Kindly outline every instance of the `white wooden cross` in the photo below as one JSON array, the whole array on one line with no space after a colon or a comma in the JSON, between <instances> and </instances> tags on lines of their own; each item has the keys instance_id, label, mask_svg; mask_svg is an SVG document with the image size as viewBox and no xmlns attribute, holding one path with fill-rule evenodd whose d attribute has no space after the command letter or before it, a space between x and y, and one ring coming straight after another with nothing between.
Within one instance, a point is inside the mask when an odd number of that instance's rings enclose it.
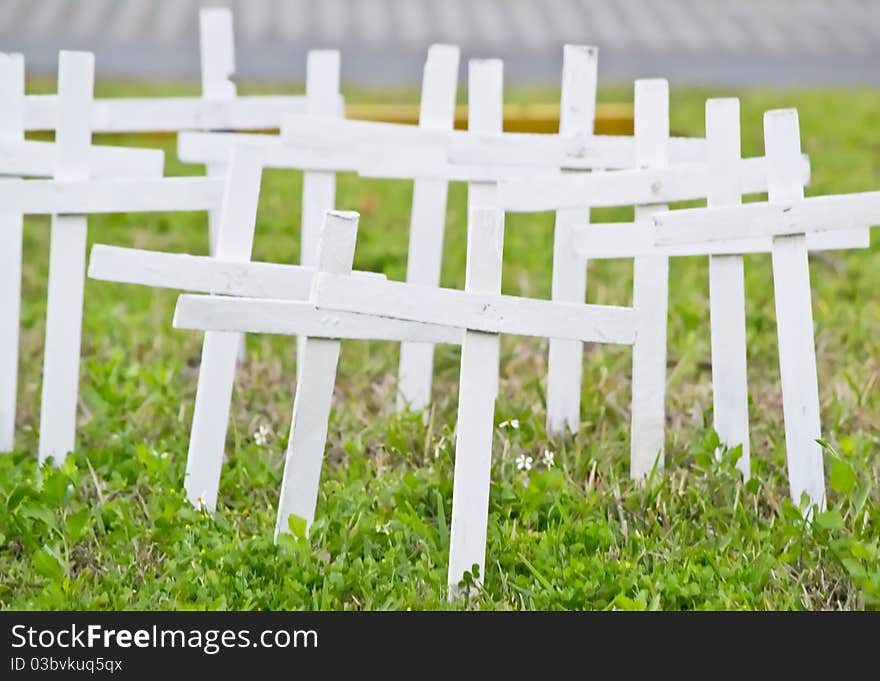
<instances>
[{"instance_id":1,"label":"white wooden cross","mask_svg":"<svg viewBox=\"0 0 880 681\"><path fill-rule=\"evenodd\" d=\"M250 130L279 128L284 116L292 112L307 113L315 115L340 115L345 105L338 90L316 108L314 100L302 95L262 95L238 96L233 78L235 71L235 52L232 11L227 8L204 8L199 13L201 75L202 97L139 97L94 99L89 110L84 114L90 122L91 130L96 133L178 132L188 130ZM55 130L62 117L58 95L27 95L23 114L25 131ZM225 160L221 159L207 165L208 175L221 177L225 172ZM213 254L218 216L213 212L209 217L209 243Z\"/></svg>"},{"instance_id":2,"label":"white wooden cross","mask_svg":"<svg viewBox=\"0 0 880 681\"><path fill-rule=\"evenodd\" d=\"M495 200L495 182L472 183L469 193L468 291L460 291L395 282L359 281L355 287L344 277L321 273L315 284L311 306L303 309L361 314L366 325L373 324L367 316L446 325L465 330L457 436L449 583L454 590L465 572L484 564L492 436L498 375L498 333L515 333L593 342L632 343L635 323L630 309L540 301L500 295L500 275L504 213L492 206ZM286 531L291 513L304 520L307 527L313 518L338 348L336 342L308 339L303 373L299 374L285 476L276 532ZM178 327L207 329L208 334L236 331L297 331L303 320L293 313L304 307L298 304L182 296L174 322ZM471 63L471 126L478 129L500 128L502 100L501 63L495 60ZM346 268L336 260L333 269L343 272L350 268L350 251L334 246L330 254L346 253ZM356 337L375 337L375 331L361 331ZM349 337L340 329L337 337Z\"/></svg>"},{"instance_id":3,"label":"white wooden cross","mask_svg":"<svg viewBox=\"0 0 880 681\"><path fill-rule=\"evenodd\" d=\"M319 250L318 273L313 280L310 299L306 302L214 296L181 295L173 321L176 328L201 329L220 334L232 332L306 334L306 362L298 377L292 424L275 534L289 531L292 516L299 519L307 530L314 516L340 339L349 338L460 343L462 331L473 340L474 331L495 342L499 333L569 338L585 341L631 344L635 333L634 313L631 308L561 303L502 295L496 292L483 293L349 276L356 237L357 214L331 211L326 218ZM489 433L478 442L466 437L470 447L466 452L457 447L456 461L474 457L480 464L460 469L456 463L456 477L476 473L491 459L491 438L497 377L475 362L494 350L471 343L472 362L463 362L461 395L478 386L481 396L467 404L480 405L483 422L470 421L471 432ZM469 255L471 272L497 270L499 239L502 230L499 210L474 207L469 216L469 244L475 255ZM485 547L476 545L485 534L486 512L454 497L453 513L461 540L451 548L450 564L464 565L460 550L476 554L465 570L477 562L482 570ZM457 575L449 584L456 586L462 575ZM459 405L460 420L466 406Z\"/></svg>"},{"instance_id":4,"label":"white wooden cross","mask_svg":"<svg viewBox=\"0 0 880 681\"><path fill-rule=\"evenodd\" d=\"M843 230L864 229L880 221L880 192L803 199L803 186L797 181L800 144L797 110L777 110L764 113L765 150L768 166L768 202L675 211L655 215L656 243L663 248L688 247L695 243L714 245L729 239L773 239L771 246L789 483L792 500L797 504L806 492L812 508L825 509L825 492L821 436L820 413L808 260L809 238L839 234ZM728 312L739 316L739 310Z\"/></svg>"},{"instance_id":5,"label":"white wooden cross","mask_svg":"<svg viewBox=\"0 0 880 681\"><path fill-rule=\"evenodd\" d=\"M744 447L739 469L747 476L749 468L747 389L745 366L745 316L734 317L728 312L721 322L718 311L744 298L740 254L770 251L769 239L742 239L672 248L654 246L649 208L637 208L636 222L574 226L567 247L581 259L634 258L634 305L640 312L641 330L634 345L631 462L631 476L641 480L663 462L666 368L666 315L668 292L667 257L711 253L712 338L715 424L724 445ZM745 194L763 191L768 187L767 161L762 158L740 159L738 103L734 100L721 100L707 104L707 162L665 165L665 142L668 137L668 87L664 81L637 81L635 105L637 169L502 183L499 202L506 210L543 210L580 205L600 206L633 204L656 207L666 202L707 197L712 206ZM867 247L867 230L852 230L832 235L815 235L808 246L815 249ZM796 168L801 186L808 180L809 167L800 156Z\"/></svg>"},{"instance_id":6,"label":"white wooden cross","mask_svg":"<svg viewBox=\"0 0 880 681\"><path fill-rule=\"evenodd\" d=\"M59 463L65 454L74 448L86 250L86 214L108 212L211 210L221 204L223 180L202 178L88 179L91 150L88 112L91 108L94 66L93 56L88 53L62 52L59 67L59 111L64 114L59 118L55 144L57 156L54 180L0 180L0 202L6 215L48 214L53 216L51 230L48 293L39 443L40 461L52 456ZM150 152L145 160L154 167L157 152Z\"/></svg>"},{"instance_id":7,"label":"white wooden cross","mask_svg":"<svg viewBox=\"0 0 880 681\"><path fill-rule=\"evenodd\" d=\"M303 188L303 206L301 222L301 263L312 264L324 211L334 208L335 172L375 168L379 156L344 144L318 149L289 143L291 125L286 125L283 137L246 134L208 134L192 133L181 135L178 152L181 159L190 162L214 163L224 158L235 145L244 143L265 148L265 167L305 170ZM407 281L439 284L448 184L442 177L422 178L412 174L414 180ZM419 130L425 132L451 130L453 126L459 59L459 48L449 45L432 45L429 49L423 77ZM421 409L429 404L434 347L430 344L404 342L401 349L398 405ZM337 55L333 64L328 53L310 53L307 86L310 121L323 120L314 118L336 102L339 76Z\"/></svg>"},{"instance_id":8,"label":"white wooden cross","mask_svg":"<svg viewBox=\"0 0 880 681\"><path fill-rule=\"evenodd\" d=\"M289 116L283 129L289 142L329 149L341 145L373 150L382 160L358 169L362 176L405 178L417 173L426 178L488 182L528 176L557 174L561 171L632 167L635 150L633 137L593 135L598 48L588 46L566 45L564 55L560 128L560 135L462 131L422 133L411 126L355 121L319 121L306 116ZM582 366L582 347L575 341L550 339L547 418L548 432L559 432L567 426L573 430L578 428ZM565 248L573 223L589 221L589 205L582 202L556 211L552 299L562 301L582 301L586 280L584 261ZM669 151L677 160L697 160L705 157L704 139L671 138ZM430 365L420 373L421 395L430 395Z\"/></svg>"},{"instance_id":9,"label":"white wooden cross","mask_svg":"<svg viewBox=\"0 0 880 681\"><path fill-rule=\"evenodd\" d=\"M14 430L17 395L22 252L23 216L5 211L0 216L0 288L4 293L0 300L0 451L8 451L14 448ZM24 68L22 55L12 54L0 54L0 176L52 176L55 170L59 147L55 143L24 140L23 112L24 94ZM161 176L165 156L161 151L92 146L87 151L86 162L93 176Z\"/></svg>"}]
</instances>

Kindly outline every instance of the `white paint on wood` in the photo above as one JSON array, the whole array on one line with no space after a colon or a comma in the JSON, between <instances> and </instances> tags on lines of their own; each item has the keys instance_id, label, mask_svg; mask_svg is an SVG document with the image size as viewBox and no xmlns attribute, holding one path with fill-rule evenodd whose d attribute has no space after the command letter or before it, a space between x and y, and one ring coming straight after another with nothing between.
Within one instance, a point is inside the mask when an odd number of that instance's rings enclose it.
<instances>
[{"instance_id":1,"label":"white paint on wood","mask_svg":"<svg viewBox=\"0 0 880 681\"><path fill-rule=\"evenodd\" d=\"M629 258L641 255L659 254L667 256L738 255L753 253L769 253L772 248L772 237L733 238L713 241L699 241L700 231L694 229L691 242L656 245L655 230L646 229L645 225L632 222L614 222L573 226L571 243L574 251L584 258L597 259ZM828 232L820 232L806 235L808 250L824 250L866 248L870 246L870 232L865 229Z\"/></svg>"},{"instance_id":2,"label":"white paint on wood","mask_svg":"<svg viewBox=\"0 0 880 681\"><path fill-rule=\"evenodd\" d=\"M700 240L711 241L748 237L772 237L810 233L818 236L823 232L846 230L853 231L864 230L880 222L880 192L871 192L811 197L804 199L751 203L736 207L676 210L657 215L655 219L657 244L689 243L697 236Z\"/></svg>"},{"instance_id":3,"label":"white paint on wood","mask_svg":"<svg viewBox=\"0 0 880 681\"><path fill-rule=\"evenodd\" d=\"M183 130L201 130L224 129L259 130L278 129L286 116L293 112L306 112L305 99L298 95L283 95L277 96L260 95L256 96L239 96L232 100L215 101L197 97L149 97L96 99L87 116L95 133L146 132L177 132ZM59 119L58 95L27 95L25 103L25 127L27 131L43 131L56 129Z\"/></svg>"},{"instance_id":4,"label":"white paint on wood","mask_svg":"<svg viewBox=\"0 0 880 681\"><path fill-rule=\"evenodd\" d=\"M308 171L303 174L302 206L300 244L300 264L310 266L315 265L320 232L326 211L333 210L335 206L336 180L335 173L326 171ZM337 50L316 50L309 52L307 62L306 109L308 114L322 119L333 118L339 115L338 105L340 82L340 56ZM302 338L297 340L297 375L304 364L305 360L303 348L305 342Z\"/></svg>"},{"instance_id":5,"label":"white paint on wood","mask_svg":"<svg viewBox=\"0 0 880 681\"><path fill-rule=\"evenodd\" d=\"M645 255L634 258L634 274L633 305L636 315L636 338L633 347L631 462L631 478L644 481L654 470L663 468L664 458L668 283L668 257L661 255ZM659 79L636 81L634 111L636 168L664 167L668 164L669 143L669 98L667 81ZM665 207L661 205L637 205L635 213L636 222L649 225L653 214Z\"/></svg>"},{"instance_id":6,"label":"white paint on wood","mask_svg":"<svg viewBox=\"0 0 880 681\"><path fill-rule=\"evenodd\" d=\"M95 145L86 150L90 177L106 178L129 177L162 177L164 169L164 151L155 149L124 148ZM54 173L57 162L57 145L52 142L20 139L16 140L0 140L0 175L16 175L34 177L51 177Z\"/></svg>"},{"instance_id":7,"label":"white paint on wood","mask_svg":"<svg viewBox=\"0 0 880 681\"><path fill-rule=\"evenodd\" d=\"M199 177L176 177L157 179L87 179L84 173L58 173L53 180L0 180L0 203L5 211L29 214L78 214L130 212L191 211L212 210L221 204L225 180ZM87 168L87 158L84 153L77 161L82 163L78 167Z\"/></svg>"},{"instance_id":8,"label":"white paint on wood","mask_svg":"<svg viewBox=\"0 0 880 681\"><path fill-rule=\"evenodd\" d=\"M462 351L456 438L448 575L449 597L456 598L459 592L458 585L465 573L478 566L478 582L484 579L495 399L497 395L500 345L498 335L469 330L465 334ZM465 290L473 293L500 294L501 280L504 228L504 214L496 208L496 185L471 183L468 190L468 240ZM503 121L503 66L500 60L476 60L469 63L469 132L501 132Z\"/></svg>"},{"instance_id":9,"label":"white paint on wood","mask_svg":"<svg viewBox=\"0 0 880 681\"><path fill-rule=\"evenodd\" d=\"M237 93L235 84L231 79L235 72L235 59L232 11L227 8L206 8L199 11L199 20L202 97L212 101L226 101L234 99ZM221 217L215 209L209 212L209 253L215 254L217 234ZM213 177L224 177L227 169L226 158L210 163L206 167L207 175Z\"/></svg>"},{"instance_id":10,"label":"white paint on wood","mask_svg":"<svg viewBox=\"0 0 880 681\"><path fill-rule=\"evenodd\" d=\"M450 325L411 321L344 311L326 310L307 300L283 300L276 298L257 298L237 297L193 295L180 295L174 318L174 328L213 331L231 331L290 335L297 334L310 339L352 339L398 341L403 339L414 342L461 345L463 332Z\"/></svg>"},{"instance_id":11,"label":"white paint on wood","mask_svg":"<svg viewBox=\"0 0 880 681\"><path fill-rule=\"evenodd\" d=\"M551 338L549 342L547 386L547 405L546 426L548 433L560 433L566 428L576 433L580 423L580 402L583 367L583 346L582 342ZM593 134L597 80L598 48L590 46L566 45L564 51L559 131L560 135ZM574 226L590 218L589 205L557 210L555 215L551 300L583 304L587 282L587 265L582 257L571 248L572 230Z\"/></svg>"},{"instance_id":12,"label":"white paint on wood","mask_svg":"<svg viewBox=\"0 0 880 681\"><path fill-rule=\"evenodd\" d=\"M458 328L496 334L500 333L603 343L628 344L633 342L636 327L632 308L552 301L468 290L460 290L374 279L368 280L321 274L316 279L315 285L319 293L319 307L324 310L355 312L397 319L424 322L438 321Z\"/></svg>"},{"instance_id":13,"label":"white paint on wood","mask_svg":"<svg viewBox=\"0 0 880 681\"><path fill-rule=\"evenodd\" d=\"M559 176L530 177L502 182L499 189L499 204L507 211L542 211L560 207L613 206L632 204L652 204L705 198L711 185L711 175L706 163L678 164L661 168L644 168L598 173L572 173ZM738 195L765 192L767 185L767 166L765 157L738 159L731 167L729 182ZM804 156L800 169L800 178L804 185L808 184L810 173L809 160Z\"/></svg>"},{"instance_id":14,"label":"white paint on wood","mask_svg":"<svg viewBox=\"0 0 880 681\"><path fill-rule=\"evenodd\" d=\"M75 443L86 248L87 224L85 215L53 215L51 228L47 308L39 439L39 461L52 457L59 466L66 455L74 449ZM56 132L58 152L55 177L60 180L84 180L88 173L87 151L91 141L91 131L88 126L88 112L92 101L94 77L94 58L90 53L61 51L59 58L58 91L60 118Z\"/></svg>"},{"instance_id":15,"label":"white paint on wood","mask_svg":"<svg viewBox=\"0 0 880 681\"><path fill-rule=\"evenodd\" d=\"M14 440L17 391L21 287L23 220L20 213L0 213L0 289L3 293L0 297L0 451L11 451L14 447ZM17 54L0 54L0 143L13 143L23 141L24 62L22 56Z\"/></svg>"},{"instance_id":16,"label":"white paint on wood","mask_svg":"<svg viewBox=\"0 0 880 681\"><path fill-rule=\"evenodd\" d=\"M89 263L88 276L93 279L230 296L300 300L307 300L313 283L315 269L299 266L260 262L229 261L213 257L151 251L98 244L92 247ZM386 279L383 274L368 272L353 272L355 279Z\"/></svg>"},{"instance_id":17,"label":"white paint on wood","mask_svg":"<svg viewBox=\"0 0 880 681\"><path fill-rule=\"evenodd\" d=\"M187 461L185 480L186 494L191 503L211 511L215 509L222 465L237 355L240 344L240 333L205 332ZM216 258L229 261L248 261L251 256L262 172L256 152L245 147L232 151L221 214L222 218L217 245Z\"/></svg>"},{"instance_id":18,"label":"white paint on wood","mask_svg":"<svg viewBox=\"0 0 880 681\"><path fill-rule=\"evenodd\" d=\"M741 445L743 453L737 465L746 480L750 474L749 419L746 347L745 287L742 255L711 255L709 262L711 358L713 394L713 423L721 443L731 448ZM739 99L731 98L707 100L705 109L709 186L706 205L738 205L742 203L734 168L741 157Z\"/></svg>"},{"instance_id":19,"label":"white paint on wood","mask_svg":"<svg viewBox=\"0 0 880 681\"><path fill-rule=\"evenodd\" d=\"M294 516L305 521L306 529L310 527L314 518L340 347L340 341L307 337L301 337L300 343L302 363L299 367L292 419L276 522L275 535L288 532L290 516ZM328 212L323 225L320 246L315 255L317 268L321 271L346 274L351 271L356 242L358 218L357 213Z\"/></svg>"},{"instance_id":20,"label":"white paint on wood","mask_svg":"<svg viewBox=\"0 0 880 681\"><path fill-rule=\"evenodd\" d=\"M414 181L406 277L407 282L439 287L446 215L448 182L444 179L422 179ZM429 49L423 77L419 127L431 130L453 130L459 59L459 47L448 45L432 45ZM434 349L432 344L405 342L401 344L398 377L397 409L423 410L430 404Z\"/></svg>"},{"instance_id":21,"label":"white paint on wood","mask_svg":"<svg viewBox=\"0 0 880 681\"><path fill-rule=\"evenodd\" d=\"M806 240L803 234L779 236L774 239L772 257L786 444L790 490L793 501L798 504L804 492L812 503L821 511L825 509L825 491L822 447L817 441L821 436L818 381ZM769 202L796 202L803 199L803 189L797 181L795 164L800 153L800 140L797 110L768 111L764 118L765 152L769 162Z\"/></svg>"}]
</instances>

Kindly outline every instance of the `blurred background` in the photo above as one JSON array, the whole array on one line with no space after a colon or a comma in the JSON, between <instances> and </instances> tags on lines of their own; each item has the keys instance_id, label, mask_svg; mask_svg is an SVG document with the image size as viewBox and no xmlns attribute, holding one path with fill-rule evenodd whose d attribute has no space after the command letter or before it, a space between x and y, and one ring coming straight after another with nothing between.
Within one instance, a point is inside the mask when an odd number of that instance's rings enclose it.
<instances>
[{"instance_id":1,"label":"blurred background","mask_svg":"<svg viewBox=\"0 0 880 681\"><path fill-rule=\"evenodd\" d=\"M434 42L453 42L463 47L463 65L469 57L503 57L507 82L511 84L558 84L563 42L592 44L600 46L600 78L606 82L661 75L678 85L851 85L880 83L880 2L865 0L229 0L211 3L198 0L0 0L0 50L23 52L30 72L55 73L58 49L86 49L96 53L98 76L198 79L199 65L197 12L203 6L231 7L234 11L237 53L237 75L240 80L304 81L305 51L322 46L342 49L343 80L354 85L419 85L426 46Z\"/></svg>"}]
</instances>

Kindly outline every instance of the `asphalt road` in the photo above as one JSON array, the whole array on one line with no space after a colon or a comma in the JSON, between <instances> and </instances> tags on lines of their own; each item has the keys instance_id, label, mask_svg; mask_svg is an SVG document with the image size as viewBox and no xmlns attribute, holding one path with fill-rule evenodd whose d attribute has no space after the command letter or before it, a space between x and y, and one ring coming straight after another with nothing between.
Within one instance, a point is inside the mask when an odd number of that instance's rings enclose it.
<instances>
[{"instance_id":1,"label":"asphalt road","mask_svg":"<svg viewBox=\"0 0 880 681\"><path fill-rule=\"evenodd\" d=\"M344 80L352 84L419 83L426 46L436 41L461 44L464 57L503 57L507 83L558 82L563 43L591 44L600 46L600 78L610 82L662 75L675 84L789 84L812 85L880 83L880 2L869 0L231 0L201 3L196 0L0 0L0 50L24 52L30 71L55 72L58 49L85 49L95 52L99 76L198 78L197 12L200 6L230 6L235 12L238 78L302 82L305 51L317 47L340 47Z\"/></svg>"}]
</instances>

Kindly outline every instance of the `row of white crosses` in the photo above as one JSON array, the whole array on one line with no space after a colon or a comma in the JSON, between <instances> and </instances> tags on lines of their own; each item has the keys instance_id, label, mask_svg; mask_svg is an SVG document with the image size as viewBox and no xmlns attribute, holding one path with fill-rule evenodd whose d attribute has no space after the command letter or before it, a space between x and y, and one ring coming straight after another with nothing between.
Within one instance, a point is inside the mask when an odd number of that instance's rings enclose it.
<instances>
[{"instance_id":1,"label":"row of white crosses","mask_svg":"<svg viewBox=\"0 0 880 681\"><path fill-rule=\"evenodd\" d=\"M501 134L502 82L500 61L471 62L469 132L451 131L458 50L437 45L428 56L420 127L332 120L338 109L338 54L323 51L310 58L306 116L287 116L280 136L193 134L180 137L181 158L221 168L226 177L161 179L161 154L90 147L93 64L90 55L62 52L56 108L57 135L55 144L21 142L27 101L21 94L21 60L5 58L3 83L24 105L4 109L0 161L8 175L55 175L55 180L0 180L0 194L13 247L12 277L20 282L21 214L54 214L39 457L60 457L73 449L85 255L86 213L205 209L215 216L212 258L95 246L89 272L95 278L177 288L204 294L180 297L174 325L206 330L186 478L188 498L211 510L216 506L239 332L283 333L300 336L297 389L275 533L287 531L293 516L309 527L314 517L340 338L369 338L404 342L400 405L424 407L429 399L433 343L462 343L449 578L451 588L475 565L484 572L494 408L498 387L498 334L507 333L551 338L548 427L578 427L583 342L633 343L632 475L641 479L662 462L665 415L666 319L669 255L710 254L716 426L726 445L742 445L747 475L748 431L742 253L772 250L777 297L787 443L793 497L806 490L814 504L824 504L815 371L806 248L864 247L876 196L855 196L853 209L829 216L839 202L775 205L802 198L807 169L797 144L777 143L767 134L768 159L740 159L737 102L720 100L707 104L707 141L669 138L666 81L636 82L636 135L629 139L592 136L596 49L566 48L560 135ZM408 282L389 282L379 275L351 272L358 218L353 214L333 211L336 171L415 179ZM557 210L552 302L504 296L500 292L505 210ZM305 169L302 266L250 263L261 174L267 166ZM448 180L469 181L468 254L465 292L439 288L439 259ZM584 305L586 260L604 257L634 257L634 308ZM635 222L590 226L589 206L637 205ZM708 210L662 212L666 202L708 197ZM770 208L735 207L743 193L770 191ZM126 179L99 179L102 168ZM35 157L50 160L37 171ZM653 223L661 226L655 245Z\"/></svg>"},{"instance_id":2,"label":"row of white crosses","mask_svg":"<svg viewBox=\"0 0 880 681\"><path fill-rule=\"evenodd\" d=\"M286 115L299 112L315 116L339 116L343 110L343 98L321 71L322 64L339 56L317 52L309 55L309 68L318 63L317 96L238 96L234 82L235 58L231 10L222 8L202 9L199 18L202 76L202 97L154 97L94 99L92 57L63 53L59 63L59 86L57 95L24 95L24 63L21 55L0 55L0 177L53 177L57 180L80 180L88 178L159 178L163 175L164 156L161 151L90 146L91 133L145 133L219 129L226 130L277 129ZM76 193L58 184L29 185L29 199L19 195L4 207L0 237L0 284L5 294L0 302L0 452L14 449L18 367L22 247L22 213L50 213L39 197L53 193L58 214L53 220L46 349L41 413L40 458L61 457L73 448L82 301L82 271L84 267L85 230L83 218L64 215L71 204L60 200L59 192ZM189 197L178 204L163 197L155 206L148 198L140 209L125 201L106 206L103 198L91 205L73 199L80 214L110 210L208 210L210 252L214 253L226 164L225 157L207 162L208 175L218 179L207 192ZM56 131L56 143L23 140L25 131ZM312 188L308 196L326 194L326 179L307 179ZM5 180L2 194L17 194L17 185ZM173 191L185 196L191 184L178 183ZM323 206L313 208L311 221L318 225ZM15 213L12 208L17 200L24 210Z\"/></svg>"},{"instance_id":3,"label":"row of white crosses","mask_svg":"<svg viewBox=\"0 0 880 681\"><path fill-rule=\"evenodd\" d=\"M771 249L786 448L791 498L797 504L805 493L809 500L808 511L825 508L825 491L821 436L820 409L808 257L809 241L818 237L829 237L854 230L863 232L880 221L880 192L804 198L803 186L797 180L801 146L797 110L768 111L764 117L765 152L768 166L768 202L712 207L659 213L654 218L658 248L688 247L697 241L714 244L735 238L771 240ZM721 163L711 170L721 183L729 174L729 167ZM739 310L717 310L720 317Z\"/></svg>"},{"instance_id":4,"label":"row of white crosses","mask_svg":"<svg viewBox=\"0 0 880 681\"><path fill-rule=\"evenodd\" d=\"M328 270L313 281L310 301L182 297L175 322L180 327L208 329L198 394L217 397L223 416L211 429L221 455L211 457L211 487L199 489L193 477L200 452L191 448L187 478L189 497L213 508L228 414L235 331L304 334L297 394L276 532L286 531L291 515L302 519L308 527L313 518L340 338L374 338L429 342L460 340L449 329L466 329L462 362L462 403L459 408L452 543L449 579L452 587L473 564L483 566L494 397L497 390L497 331L525 332L519 327L498 327L516 316L499 314L493 326L467 319L452 324L437 309L454 316L464 300L445 307L427 304L429 289L378 281L353 284L330 277L350 271L354 240L351 215L337 214L328 218L328 235L336 228L350 235L343 245L327 239L317 265ZM474 255L483 251L499 256L503 221L499 207L523 208L517 201L534 201L524 189L534 185L541 196L553 185L510 184L503 188L501 201L495 194L494 180L529 173L511 162L524 146L528 155L546 159L556 138L500 136L500 63L484 62L473 65L471 80L482 94L497 90L495 137L468 142L460 135L424 136L418 130L395 131L417 145L385 161L385 167L407 176L481 180L471 184L470 202L484 201L484 209L470 211L468 288L498 294L500 263ZM608 148L603 154L632 157L645 170L558 177L545 166L566 166L556 155L550 164L530 158L523 166L540 168L548 183L562 183L563 209L571 210L593 205L648 204L708 196L705 165L674 166L664 175L668 128L668 92L664 81L641 81L637 86L637 135L629 150ZM636 278L636 290L662 293L649 302L663 312L638 316L635 327L654 343L642 343L642 369L635 359L634 395L642 394L637 384L653 389L643 408L634 407L634 432L645 432L645 446L634 446L634 474L642 478L657 462L662 448L665 369L666 256L681 252L653 248L642 210L634 225L578 226L572 221L566 243L578 258L639 256L649 265ZM240 153L248 145L257 175L268 158L281 167L306 167L323 161L343 166L377 174L345 146L336 157L291 146L292 130L315 141L307 119L293 119L284 126L286 147L255 136L195 136L189 144L225 140ZM767 189L766 168L761 159L739 162L737 109L733 109L733 133L737 143L733 175L735 195ZM331 137L351 144L353 135L389 147L378 133L391 133L392 126L324 121L318 125ZM766 250L768 244L737 240L711 251L698 246L683 250L683 254L713 252L724 254ZM103 251L119 259L116 278L150 284L127 266L142 255L117 251ZM532 326L529 332L576 343L598 339L552 330L538 331ZM437 142L450 159L466 158L470 164L443 163L426 165ZM480 94L471 97L474 122L468 135L480 130ZM864 235L840 237L829 245L864 245ZM473 165L480 154L501 155L501 164ZM247 220L252 226L258 189L235 194L251 196ZM192 283L164 281L154 283L198 290ZM798 180L802 185L806 168L798 156ZM93 270L102 268L99 250L93 255ZM229 230L236 231L237 218L229 217ZM517 301L520 316L527 308L526 301ZM590 238L604 234L609 243ZM242 188L242 180L229 183Z\"/></svg>"}]
</instances>

